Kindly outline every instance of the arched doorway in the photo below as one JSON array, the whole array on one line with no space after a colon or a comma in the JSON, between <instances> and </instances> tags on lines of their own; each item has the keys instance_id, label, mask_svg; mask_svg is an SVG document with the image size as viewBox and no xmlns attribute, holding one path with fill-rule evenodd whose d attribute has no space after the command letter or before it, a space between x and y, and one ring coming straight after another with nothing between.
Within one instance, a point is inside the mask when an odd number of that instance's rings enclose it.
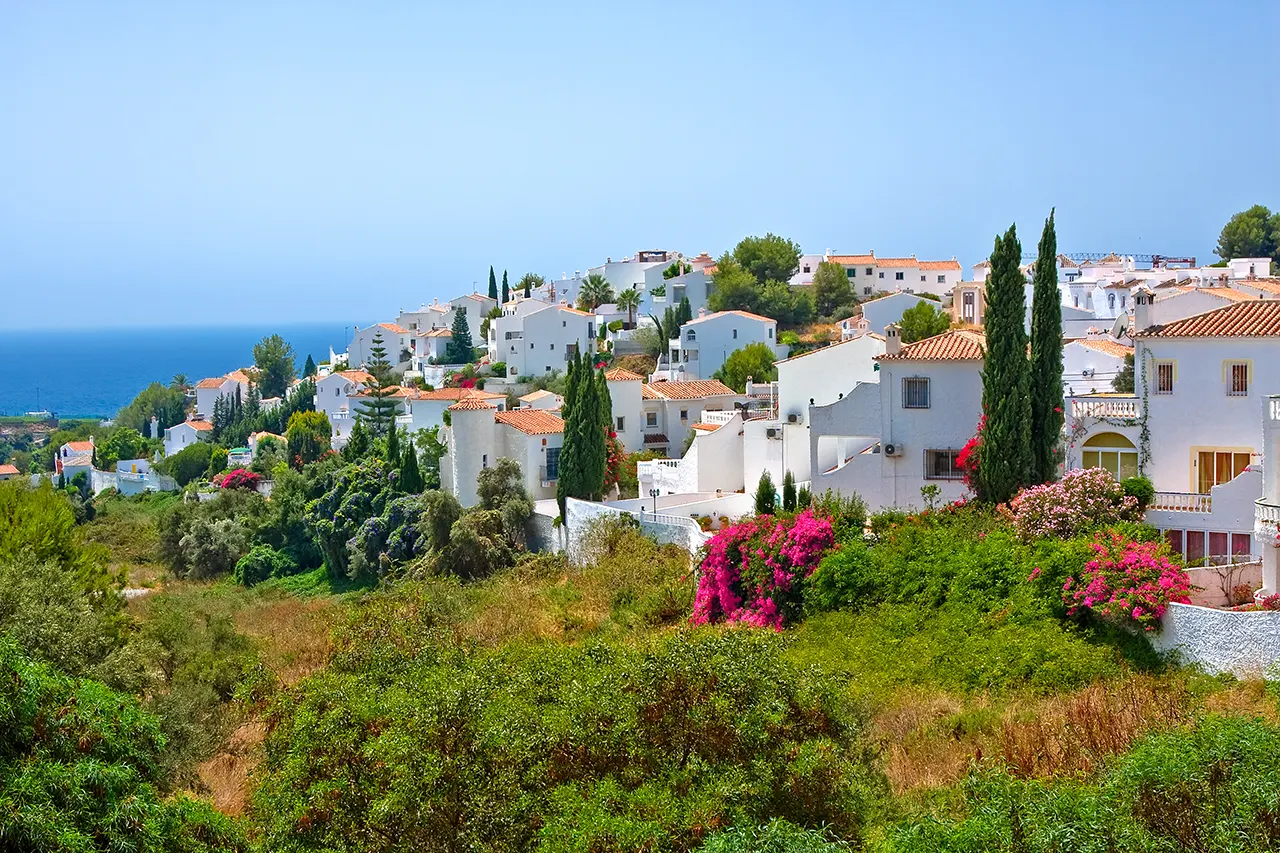
<instances>
[{"instance_id":1,"label":"arched doorway","mask_svg":"<svg viewBox=\"0 0 1280 853\"><path fill-rule=\"evenodd\" d=\"M1123 435L1112 432L1095 434L1084 442L1082 452L1082 468L1102 468L1112 474L1118 481L1138 475L1138 453L1134 444Z\"/></svg>"}]
</instances>

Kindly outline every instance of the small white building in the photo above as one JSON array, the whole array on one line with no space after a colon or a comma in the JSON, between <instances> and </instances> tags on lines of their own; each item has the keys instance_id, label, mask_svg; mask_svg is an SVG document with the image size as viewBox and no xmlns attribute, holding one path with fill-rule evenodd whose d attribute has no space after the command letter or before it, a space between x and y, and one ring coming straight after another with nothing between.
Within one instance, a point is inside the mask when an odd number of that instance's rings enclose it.
<instances>
[{"instance_id":1,"label":"small white building","mask_svg":"<svg viewBox=\"0 0 1280 853\"><path fill-rule=\"evenodd\" d=\"M395 324L413 333L422 333L434 330L451 328L455 308L450 303L442 304L434 300L431 305L421 305L418 309L407 311L402 309L398 315Z\"/></svg>"},{"instance_id":2,"label":"small white building","mask_svg":"<svg viewBox=\"0 0 1280 853\"><path fill-rule=\"evenodd\" d=\"M606 383L609 391L614 422L613 427L617 438L627 453L637 452L644 449L644 435L642 424L644 417L643 376L623 368L614 368L606 372Z\"/></svg>"},{"instance_id":3,"label":"small white building","mask_svg":"<svg viewBox=\"0 0 1280 853\"><path fill-rule=\"evenodd\" d=\"M746 406L747 399L745 395L738 394L718 380L695 380L678 382L653 382L641 384L643 419L641 426L641 443L644 449L679 455L692 425L703 420L703 412L729 411Z\"/></svg>"},{"instance_id":4,"label":"small white building","mask_svg":"<svg viewBox=\"0 0 1280 853\"><path fill-rule=\"evenodd\" d=\"M250 376L243 370L235 370L221 377L213 377L200 380L195 387L196 415L205 418L212 416L215 402L219 396L234 398L238 389L243 399L247 398L252 382Z\"/></svg>"},{"instance_id":5,"label":"small white building","mask_svg":"<svg viewBox=\"0 0 1280 853\"><path fill-rule=\"evenodd\" d=\"M352 416L350 398L373 382L373 376L363 369L336 371L316 381L316 394L313 402L315 410L323 412L335 427L337 421L348 419Z\"/></svg>"},{"instance_id":6,"label":"small white building","mask_svg":"<svg viewBox=\"0 0 1280 853\"><path fill-rule=\"evenodd\" d=\"M92 461L95 449L94 437L90 436L87 441L75 441L67 442L60 446L55 456L55 473L64 476L68 481L77 474L83 473L89 476L93 469Z\"/></svg>"},{"instance_id":7,"label":"small white building","mask_svg":"<svg viewBox=\"0 0 1280 853\"><path fill-rule=\"evenodd\" d=\"M483 399L470 397L449 406L451 424L440 432L447 451L440 461L441 487L454 495L465 508L478 504L477 479L480 471L493 465L501 458L511 458L519 464L524 476L524 486L535 501L555 497L560 452L563 445L564 422L552 413L541 410L523 409L500 411Z\"/></svg>"},{"instance_id":8,"label":"small white building","mask_svg":"<svg viewBox=\"0 0 1280 853\"><path fill-rule=\"evenodd\" d=\"M942 297L950 293L953 287L960 282L962 270L958 260L928 261L918 260L914 255L903 258L877 258L873 252L856 255L829 255L827 259L844 267L855 296L861 300L882 291L904 291L910 293L929 293Z\"/></svg>"},{"instance_id":9,"label":"small white building","mask_svg":"<svg viewBox=\"0 0 1280 853\"><path fill-rule=\"evenodd\" d=\"M348 348L347 364L356 367L366 367L374 361L373 349L376 341L380 337L386 360L393 366L407 364L412 358L414 339L414 333L395 323L378 323L362 329L357 327Z\"/></svg>"},{"instance_id":10,"label":"small white building","mask_svg":"<svg viewBox=\"0 0 1280 853\"><path fill-rule=\"evenodd\" d=\"M483 321L498 303L496 299L477 293L471 293L452 299L449 304L454 311L461 310L466 318L472 341L475 346L480 347L485 345L485 340L481 333L481 326ZM451 328L454 321L454 314L452 310L447 318L446 327Z\"/></svg>"},{"instance_id":11,"label":"small white building","mask_svg":"<svg viewBox=\"0 0 1280 853\"><path fill-rule=\"evenodd\" d=\"M208 442L212 440L213 425L207 421L199 420L189 420L167 428L164 435L164 452L166 457L172 456L191 445L200 442Z\"/></svg>"},{"instance_id":12,"label":"small white building","mask_svg":"<svg viewBox=\"0 0 1280 853\"><path fill-rule=\"evenodd\" d=\"M452 339L452 331L448 328L440 328L428 331L415 333L413 337L413 369L421 371L423 365L447 364L448 355L447 351Z\"/></svg>"},{"instance_id":13,"label":"small white building","mask_svg":"<svg viewBox=\"0 0 1280 853\"><path fill-rule=\"evenodd\" d=\"M1063 348L1063 374L1062 378L1065 395L1102 393L1113 392L1113 383L1124 367L1125 357L1133 355L1133 348L1107 335L1100 334L1066 342Z\"/></svg>"},{"instance_id":14,"label":"small white building","mask_svg":"<svg viewBox=\"0 0 1280 853\"><path fill-rule=\"evenodd\" d=\"M564 303L553 304L534 299L523 299L506 304L502 316L491 321L489 329L490 356L493 361L506 363L508 377L537 376L566 371L569 360L577 353L588 354L595 352L597 326L594 314L577 310Z\"/></svg>"},{"instance_id":15,"label":"small white building","mask_svg":"<svg viewBox=\"0 0 1280 853\"><path fill-rule=\"evenodd\" d=\"M955 458L976 430L982 406L981 370L985 354L985 337L978 331L956 329L910 344L901 344L897 328L886 329L886 353L875 358L880 368L877 382L860 382L836 402L809 408L811 491L819 495L830 489L843 494L858 493L873 511L887 507L923 507L922 487L938 486L940 500L958 500L966 490Z\"/></svg>"},{"instance_id":16,"label":"small white building","mask_svg":"<svg viewBox=\"0 0 1280 853\"><path fill-rule=\"evenodd\" d=\"M790 348L777 344L777 322L771 318L743 311L732 310L712 313L701 312L698 317L681 326L678 338L669 342L669 362L667 366L659 365L654 377L675 381L683 381L712 378L734 351L757 343L766 345L777 358L784 358Z\"/></svg>"},{"instance_id":17,"label":"small white building","mask_svg":"<svg viewBox=\"0 0 1280 853\"><path fill-rule=\"evenodd\" d=\"M519 397L520 408L534 409L557 412L563 408L564 397L544 389L534 391Z\"/></svg>"},{"instance_id":18,"label":"small white building","mask_svg":"<svg viewBox=\"0 0 1280 853\"><path fill-rule=\"evenodd\" d=\"M7 463L0 465L0 481L4 481L17 478L21 475L16 466Z\"/></svg>"},{"instance_id":19,"label":"small white building","mask_svg":"<svg viewBox=\"0 0 1280 853\"><path fill-rule=\"evenodd\" d=\"M464 399L479 399L489 404L499 412L507 409L506 395L477 389L443 388L427 391L409 388L401 388L395 397L403 409L397 420L398 425L411 433L444 426L444 413L449 406Z\"/></svg>"},{"instance_id":20,"label":"small white building","mask_svg":"<svg viewBox=\"0 0 1280 853\"><path fill-rule=\"evenodd\" d=\"M900 324L903 313L923 302L927 302L938 311L945 310L939 302L904 291L900 291L889 295L863 302L860 306L868 328L874 330L882 330L889 325ZM848 338L857 337L858 318L850 318L841 322L842 337Z\"/></svg>"}]
</instances>

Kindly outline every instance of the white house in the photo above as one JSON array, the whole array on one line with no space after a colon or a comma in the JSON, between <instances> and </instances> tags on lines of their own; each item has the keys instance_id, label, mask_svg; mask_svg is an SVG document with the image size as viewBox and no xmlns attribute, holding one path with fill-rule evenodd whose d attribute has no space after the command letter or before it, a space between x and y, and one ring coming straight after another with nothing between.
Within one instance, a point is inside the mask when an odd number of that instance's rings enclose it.
<instances>
[{"instance_id":1,"label":"white house","mask_svg":"<svg viewBox=\"0 0 1280 853\"><path fill-rule=\"evenodd\" d=\"M860 306L868 327L873 330L882 330L890 324L900 324L903 313L908 309L913 308L923 302L929 302L931 306L938 310L943 310L942 305L936 301L927 299L904 291L863 302ZM842 337L848 338L857 337L857 318L850 318L841 322Z\"/></svg>"},{"instance_id":2,"label":"white house","mask_svg":"<svg viewBox=\"0 0 1280 853\"><path fill-rule=\"evenodd\" d=\"M489 329L490 358L506 364L508 377L545 375L554 371L563 373L574 353L595 353L596 315L575 309L564 303L553 304L533 299L522 299L505 305L503 315L491 321Z\"/></svg>"},{"instance_id":3,"label":"white house","mask_svg":"<svg viewBox=\"0 0 1280 853\"><path fill-rule=\"evenodd\" d=\"M386 360L393 366L408 362L412 356L414 336L409 330L395 323L378 323L362 329L356 328L348 348L348 365L363 367L368 366L374 359L373 349L375 345L375 339L380 337Z\"/></svg>"},{"instance_id":4,"label":"white house","mask_svg":"<svg viewBox=\"0 0 1280 853\"><path fill-rule=\"evenodd\" d=\"M1105 335L1096 335L1066 342L1063 348L1063 373L1062 378L1065 395L1100 393L1113 391L1112 383L1122 370L1126 356L1133 356L1133 348Z\"/></svg>"},{"instance_id":5,"label":"white house","mask_svg":"<svg viewBox=\"0 0 1280 853\"><path fill-rule=\"evenodd\" d=\"M397 317L395 324L411 332L422 333L438 329L447 329L451 328L454 312L453 304L442 304L434 300L430 306L423 304L417 309L409 311L401 310Z\"/></svg>"},{"instance_id":6,"label":"white house","mask_svg":"<svg viewBox=\"0 0 1280 853\"><path fill-rule=\"evenodd\" d=\"M420 364L447 364L447 350L452 339L452 331L448 328L438 328L428 331L415 333L413 339L414 369L421 370Z\"/></svg>"},{"instance_id":7,"label":"white house","mask_svg":"<svg viewBox=\"0 0 1280 853\"><path fill-rule=\"evenodd\" d=\"M644 435L642 424L644 417L643 376L623 368L614 368L606 372L606 383L609 390L614 421L613 426L617 438L627 453L637 452L644 449Z\"/></svg>"},{"instance_id":8,"label":"white house","mask_svg":"<svg viewBox=\"0 0 1280 853\"><path fill-rule=\"evenodd\" d=\"M471 293L452 299L449 304L454 311L461 310L466 318L472 341L475 346L483 346L485 341L481 333L481 326L483 321L497 304L497 300L478 293ZM454 321L454 313L450 312L446 322L446 327L451 328Z\"/></svg>"},{"instance_id":9,"label":"white house","mask_svg":"<svg viewBox=\"0 0 1280 853\"><path fill-rule=\"evenodd\" d=\"M746 486L742 464L743 454L743 411L704 412L702 420L692 425L694 439L681 459L641 460L637 465L640 496L647 496L655 489L662 495L679 494L706 494L719 491L730 493L744 490Z\"/></svg>"},{"instance_id":10,"label":"white house","mask_svg":"<svg viewBox=\"0 0 1280 853\"><path fill-rule=\"evenodd\" d=\"M912 256L904 258L877 258L873 252L860 255L829 255L827 259L844 267L855 296L862 299L881 291L904 291L912 293L931 293L940 297L948 294L961 279L961 266L956 259L937 261L921 261Z\"/></svg>"},{"instance_id":11,"label":"white house","mask_svg":"<svg viewBox=\"0 0 1280 853\"><path fill-rule=\"evenodd\" d=\"M441 431L441 440L447 449L440 461L441 487L454 494L463 506L472 507L478 502L476 483L480 471L493 465L501 458L510 458L519 463L524 476L524 486L534 500L554 498L558 479L558 464L563 441L564 422L548 411L529 409L498 411L489 401L471 396L449 406L451 425Z\"/></svg>"},{"instance_id":12,"label":"white house","mask_svg":"<svg viewBox=\"0 0 1280 853\"><path fill-rule=\"evenodd\" d=\"M881 368L876 382L861 382L834 403L809 407L811 490L816 495L831 489L844 494L857 492L871 508L923 506L922 487L938 486L940 500L958 499L965 491L962 471L956 466L957 455L976 430L981 411L982 389L981 373L986 342L981 332L955 329L911 344L901 345L898 328L886 329L886 352L874 358Z\"/></svg>"},{"instance_id":13,"label":"white house","mask_svg":"<svg viewBox=\"0 0 1280 853\"><path fill-rule=\"evenodd\" d=\"M0 466L0 481L14 479L20 476L20 473L16 466L7 463Z\"/></svg>"},{"instance_id":14,"label":"white house","mask_svg":"<svg viewBox=\"0 0 1280 853\"><path fill-rule=\"evenodd\" d=\"M745 395L738 394L718 380L693 380L693 381L641 383L643 420L641 427L641 443L644 449L664 452L670 455L680 453L692 425L701 421L704 411L728 411L745 406L747 399Z\"/></svg>"},{"instance_id":15,"label":"white house","mask_svg":"<svg viewBox=\"0 0 1280 853\"><path fill-rule=\"evenodd\" d=\"M332 439L336 442L344 441L354 424L353 418L355 413L352 403L352 397L373 382L373 376L364 370L355 369L333 372L317 381L314 402L315 410L323 412L329 420L333 432Z\"/></svg>"},{"instance_id":16,"label":"white house","mask_svg":"<svg viewBox=\"0 0 1280 853\"><path fill-rule=\"evenodd\" d=\"M444 413L449 406L463 399L478 399L484 401L500 412L507 408L505 395L477 389L443 388L427 391L409 388L403 388L398 391L396 399L400 403L402 411L397 420L398 425L410 433L442 426L444 422Z\"/></svg>"},{"instance_id":17,"label":"white house","mask_svg":"<svg viewBox=\"0 0 1280 853\"><path fill-rule=\"evenodd\" d=\"M824 254L801 254L797 271L789 280L790 285L811 285L819 265L828 259L829 251Z\"/></svg>"},{"instance_id":18,"label":"white house","mask_svg":"<svg viewBox=\"0 0 1280 853\"><path fill-rule=\"evenodd\" d=\"M95 447L94 437L90 436L89 440L67 442L60 446L55 456L55 473L63 475L68 481L78 473L91 474L93 467L92 463Z\"/></svg>"},{"instance_id":19,"label":"white house","mask_svg":"<svg viewBox=\"0 0 1280 853\"><path fill-rule=\"evenodd\" d=\"M1067 400L1068 467L1103 467L1121 479L1141 472L1151 479L1157 491L1155 512L1182 512L1187 522L1173 527L1168 516L1155 518L1170 534L1170 541L1190 559L1252 553L1251 519L1238 520L1236 512L1223 515L1223 507L1232 504L1223 488L1257 466L1263 446L1262 430L1264 399L1280 392L1280 300L1237 301L1210 311L1164 324L1150 323L1160 303L1152 304L1152 292L1144 287L1135 294L1135 395L1078 395Z\"/></svg>"},{"instance_id":20,"label":"white house","mask_svg":"<svg viewBox=\"0 0 1280 853\"><path fill-rule=\"evenodd\" d=\"M191 445L200 442L208 442L212 440L213 425L207 421L199 420L189 420L166 429L164 436L164 452L166 457L172 456Z\"/></svg>"},{"instance_id":21,"label":"white house","mask_svg":"<svg viewBox=\"0 0 1280 853\"><path fill-rule=\"evenodd\" d=\"M733 352L756 343L764 344L779 358L785 357L789 347L779 345L776 340L777 322L770 318L748 312L735 310L701 314L681 327L678 338L670 341L669 364L666 368L660 363L654 376L674 381L712 378Z\"/></svg>"},{"instance_id":22,"label":"white house","mask_svg":"<svg viewBox=\"0 0 1280 853\"><path fill-rule=\"evenodd\" d=\"M221 377L213 377L200 380L195 386L196 416L211 417L217 397L224 396L234 398L238 388L243 398L247 397L251 383L249 375L243 370L235 370Z\"/></svg>"},{"instance_id":23,"label":"white house","mask_svg":"<svg viewBox=\"0 0 1280 853\"><path fill-rule=\"evenodd\" d=\"M563 408L564 397L544 389L534 391L519 397L520 408L536 409L555 412L559 411Z\"/></svg>"}]
</instances>

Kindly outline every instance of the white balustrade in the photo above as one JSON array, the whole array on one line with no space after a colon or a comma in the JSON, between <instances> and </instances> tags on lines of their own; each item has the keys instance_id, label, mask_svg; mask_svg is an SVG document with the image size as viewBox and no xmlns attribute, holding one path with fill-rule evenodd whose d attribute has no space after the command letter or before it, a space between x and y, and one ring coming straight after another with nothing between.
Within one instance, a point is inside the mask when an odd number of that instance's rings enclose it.
<instances>
[{"instance_id":1,"label":"white balustrade","mask_svg":"<svg viewBox=\"0 0 1280 853\"><path fill-rule=\"evenodd\" d=\"M1071 417L1076 418L1112 418L1135 419L1140 416L1139 400L1135 397L1070 397Z\"/></svg>"},{"instance_id":2,"label":"white balustrade","mask_svg":"<svg viewBox=\"0 0 1280 853\"><path fill-rule=\"evenodd\" d=\"M1255 502L1255 521L1270 524L1280 525L1280 506L1268 503L1264 499L1260 499Z\"/></svg>"},{"instance_id":3,"label":"white balustrade","mask_svg":"<svg viewBox=\"0 0 1280 853\"><path fill-rule=\"evenodd\" d=\"M1147 509L1162 511L1212 513L1212 500L1211 495L1205 494L1169 492L1156 492L1151 504Z\"/></svg>"}]
</instances>

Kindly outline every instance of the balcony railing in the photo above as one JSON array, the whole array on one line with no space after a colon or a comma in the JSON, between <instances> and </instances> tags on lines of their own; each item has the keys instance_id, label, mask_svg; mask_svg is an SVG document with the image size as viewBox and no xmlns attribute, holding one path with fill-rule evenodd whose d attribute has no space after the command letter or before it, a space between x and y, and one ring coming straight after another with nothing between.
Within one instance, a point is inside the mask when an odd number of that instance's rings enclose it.
<instances>
[{"instance_id":1,"label":"balcony railing","mask_svg":"<svg viewBox=\"0 0 1280 853\"><path fill-rule=\"evenodd\" d=\"M1111 418L1134 419L1140 417L1140 403L1137 397L1109 397L1087 396L1069 398L1070 413L1073 418Z\"/></svg>"},{"instance_id":2,"label":"balcony railing","mask_svg":"<svg viewBox=\"0 0 1280 853\"><path fill-rule=\"evenodd\" d=\"M1156 492L1151 503L1148 508L1150 510L1180 512L1212 513L1212 499L1210 494L1168 492Z\"/></svg>"},{"instance_id":3,"label":"balcony railing","mask_svg":"<svg viewBox=\"0 0 1280 853\"><path fill-rule=\"evenodd\" d=\"M726 424L732 420L736 415L736 411L704 411L702 414L702 422L709 424Z\"/></svg>"},{"instance_id":4,"label":"balcony railing","mask_svg":"<svg viewBox=\"0 0 1280 853\"><path fill-rule=\"evenodd\" d=\"M1258 499L1255 503L1255 521L1269 524L1280 525L1280 506L1266 502L1266 499Z\"/></svg>"}]
</instances>

